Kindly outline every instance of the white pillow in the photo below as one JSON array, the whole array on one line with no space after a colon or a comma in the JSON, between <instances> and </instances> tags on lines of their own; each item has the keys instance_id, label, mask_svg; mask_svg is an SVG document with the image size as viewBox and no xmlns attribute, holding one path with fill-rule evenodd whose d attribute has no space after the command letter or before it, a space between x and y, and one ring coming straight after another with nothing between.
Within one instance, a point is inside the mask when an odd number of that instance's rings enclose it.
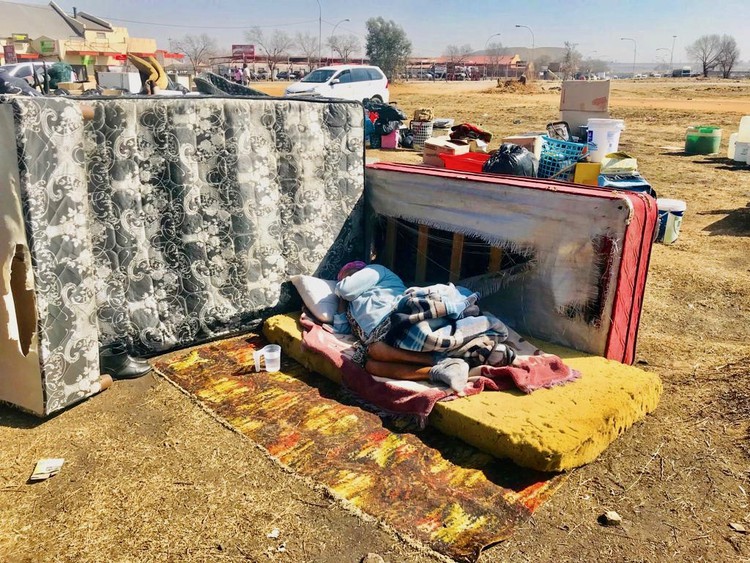
<instances>
[{"instance_id":1,"label":"white pillow","mask_svg":"<svg viewBox=\"0 0 750 563\"><path fill-rule=\"evenodd\" d=\"M330 280L324 280L313 276L303 275L293 275L291 280L301 297L305 305L314 316L320 321L326 323L332 323L338 307L338 298L334 293L337 282Z\"/></svg>"}]
</instances>

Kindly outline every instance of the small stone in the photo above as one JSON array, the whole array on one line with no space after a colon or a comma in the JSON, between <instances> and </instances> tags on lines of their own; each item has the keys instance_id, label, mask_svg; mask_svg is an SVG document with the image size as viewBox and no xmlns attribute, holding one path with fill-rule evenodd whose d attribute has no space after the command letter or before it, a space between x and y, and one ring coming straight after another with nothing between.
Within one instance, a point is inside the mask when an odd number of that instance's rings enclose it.
<instances>
[{"instance_id":1,"label":"small stone","mask_svg":"<svg viewBox=\"0 0 750 563\"><path fill-rule=\"evenodd\" d=\"M599 516L598 521L601 525L606 526L618 526L622 524L622 517L615 511L608 511L603 514Z\"/></svg>"},{"instance_id":2,"label":"small stone","mask_svg":"<svg viewBox=\"0 0 750 563\"><path fill-rule=\"evenodd\" d=\"M278 528L274 528L272 531L267 534L267 538L271 539L275 539L279 537L280 533L280 531Z\"/></svg>"},{"instance_id":3,"label":"small stone","mask_svg":"<svg viewBox=\"0 0 750 563\"><path fill-rule=\"evenodd\" d=\"M374 553L369 553L362 558L360 563L385 563L383 557L378 554Z\"/></svg>"},{"instance_id":4,"label":"small stone","mask_svg":"<svg viewBox=\"0 0 750 563\"><path fill-rule=\"evenodd\" d=\"M747 528L743 525L739 523L729 523L729 527L735 531L736 532L744 534L748 533L748 532Z\"/></svg>"}]
</instances>

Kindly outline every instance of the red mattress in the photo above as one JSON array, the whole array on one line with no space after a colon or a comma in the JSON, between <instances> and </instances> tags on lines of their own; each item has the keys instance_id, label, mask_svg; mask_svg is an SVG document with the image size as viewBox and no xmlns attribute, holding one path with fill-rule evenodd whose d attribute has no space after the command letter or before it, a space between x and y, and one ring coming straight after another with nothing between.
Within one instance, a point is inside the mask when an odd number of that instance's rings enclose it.
<instances>
[{"instance_id":1,"label":"red mattress","mask_svg":"<svg viewBox=\"0 0 750 563\"><path fill-rule=\"evenodd\" d=\"M523 214L527 232L537 227L539 234L560 227L553 224L557 202L566 209L577 208L581 234L571 233L571 240L592 240L587 219L611 222L604 229L606 236L597 236L596 251L604 266L598 288L603 308L595 326L583 326L583 322L548 311L531 315L530 325L514 327L520 331L628 364L633 362L651 250L658 214L656 201L646 194L616 191L543 179L461 172L422 166L387 163L379 163L366 167L366 195L377 214L410 220L456 232L472 234L492 242L504 237L503 220L510 224L516 222L510 213ZM484 207L502 209L504 201L511 210L498 215L495 227L490 212L481 217ZM560 324L558 339L550 332L550 319ZM551 236L539 245L553 248L555 237ZM457 214L476 213L476 222ZM539 213L538 225L534 223L534 213ZM437 224L431 222L431 217L441 217ZM436 197L429 200L431 186ZM517 243L511 236L507 244ZM396 206L389 204L395 199L399 200Z\"/></svg>"}]
</instances>

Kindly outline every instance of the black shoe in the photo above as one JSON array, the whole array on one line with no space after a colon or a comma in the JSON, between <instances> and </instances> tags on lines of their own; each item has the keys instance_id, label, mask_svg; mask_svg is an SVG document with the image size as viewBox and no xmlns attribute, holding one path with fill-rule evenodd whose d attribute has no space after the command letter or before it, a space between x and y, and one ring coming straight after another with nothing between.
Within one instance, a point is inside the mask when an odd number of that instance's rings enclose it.
<instances>
[{"instance_id":1,"label":"black shoe","mask_svg":"<svg viewBox=\"0 0 750 563\"><path fill-rule=\"evenodd\" d=\"M100 361L100 374L108 374L115 380L140 378L150 372L152 368L148 362L130 357L123 346L114 345L101 348L99 353Z\"/></svg>"}]
</instances>

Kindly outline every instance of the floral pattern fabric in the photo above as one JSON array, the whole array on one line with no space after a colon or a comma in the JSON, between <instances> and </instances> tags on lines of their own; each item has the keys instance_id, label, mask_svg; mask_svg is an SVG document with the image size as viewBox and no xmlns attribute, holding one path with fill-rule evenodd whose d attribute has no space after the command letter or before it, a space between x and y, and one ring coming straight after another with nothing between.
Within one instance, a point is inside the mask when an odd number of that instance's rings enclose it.
<instances>
[{"instance_id":1,"label":"floral pattern fabric","mask_svg":"<svg viewBox=\"0 0 750 563\"><path fill-rule=\"evenodd\" d=\"M95 283L92 241L86 234L90 229L83 147L83 121L80 110L71 102L61 99L37 97L0 98L0 104L10 104L14 113L15 131L1 134L15 134L20 185L19 191L24 217L28 250L31 261L35 291L37 326L37 341L44 400L44 414L50 414L99 391L98 338L96 315Z\"/></svg>"},{"instance_id":2,"label":"floral pattern fabric","mask_svg":"<svg viewBox=\"0 0 750 563\"><path fill-rule=\"evenodd\" d=\"M77 100L38 97L0 100L13 105L25 218L34 274L43 378L50 413L98 390L98 343L123 342L138 354L150 354L249 329L262 317L299 307L299 301L288 277L299 273L333 279L341 265L364 254L364 181L363 108L358 103L249 98L126 98L85 101L94 107L95 117L84 125Z\"/></svg>"},{"instance_id":3,"label":"floral pattern fabric","mask_svg":"<svg viewBox=\"0 0 750 563\"><path fill-rule=\"evenodd\" d=\"M296 306L296 295L288 280L291 275L304 274L333 278L341 264L364 253L362 217L364 180L362 107L355 103L212 97L185 99L127 99L94 101L95 118L87 124L85 148L96 268L98 314L101 338L103 342L124 341L140 353L154 353L248 328L257 318Z\"/></svg>"}]
</instances>

